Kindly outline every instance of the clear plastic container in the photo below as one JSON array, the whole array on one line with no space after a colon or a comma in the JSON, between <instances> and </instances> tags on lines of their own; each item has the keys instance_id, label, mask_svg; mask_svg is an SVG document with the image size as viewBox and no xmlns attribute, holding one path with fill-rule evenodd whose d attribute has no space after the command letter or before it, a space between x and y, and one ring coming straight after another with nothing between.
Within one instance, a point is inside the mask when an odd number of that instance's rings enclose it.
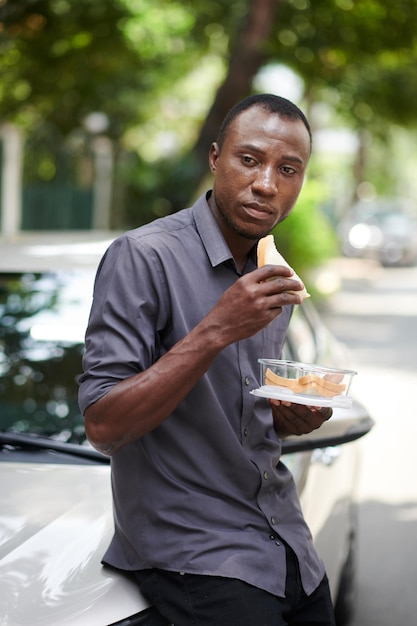
<instances>
[{"instance_id":1,"label":"clear plastic container","mask_svg":"<svg viewBox=\"0 0 417 626\"><path fill-rule=\"evenodd\" d=\"M351 406L351 401L348 394L353 377L358 372L351 370L325 367L317 365L284 360L264 359L259 359L261 386L258 390L252 391L255 395L286 400L305 404L325 406Z\"/></svg>"}]
</instances>

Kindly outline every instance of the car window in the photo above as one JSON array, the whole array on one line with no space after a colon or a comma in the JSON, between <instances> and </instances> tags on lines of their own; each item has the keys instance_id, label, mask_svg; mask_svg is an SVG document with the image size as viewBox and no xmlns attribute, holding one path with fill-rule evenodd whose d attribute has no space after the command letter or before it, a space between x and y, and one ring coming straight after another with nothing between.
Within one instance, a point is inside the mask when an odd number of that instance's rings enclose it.
<instances>
[{"instance_id":1,"label":"car window","mask_svg":"<svg viewBox=\"0 0 417 626\"><path fill-rule=\"evenodd\" d=\"M77 379L81 371L81 359L84 346L84 335L90 308L94 275L87 271L61 271L57 273L0 273L0 429L36 433L76 443L84 441L84 427L77 400L78 388Z\"/></svg>"}]
</instances>

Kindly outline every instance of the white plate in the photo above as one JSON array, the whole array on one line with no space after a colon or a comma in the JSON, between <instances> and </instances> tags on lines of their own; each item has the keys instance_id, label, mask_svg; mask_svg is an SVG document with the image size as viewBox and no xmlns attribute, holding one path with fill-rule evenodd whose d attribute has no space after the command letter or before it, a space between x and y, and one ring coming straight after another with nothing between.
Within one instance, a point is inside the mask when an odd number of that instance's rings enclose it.
<instances>
[{"instance_id":1,"label":"white plate","mask_svg":"<svg viewBox=\"0 0 417 626\"><path fill-rule=\"evenodd\" d=\"M339 395L331 397L326 397L314 395L301 394L297 394L286 388L273 385L265 385L251 391L250 393L256 396L266 398L276 399L304 405L313 406L341 408L350 408L352 405L352 400L349 396L343 395Z\"/></svg>"}]
</instances>

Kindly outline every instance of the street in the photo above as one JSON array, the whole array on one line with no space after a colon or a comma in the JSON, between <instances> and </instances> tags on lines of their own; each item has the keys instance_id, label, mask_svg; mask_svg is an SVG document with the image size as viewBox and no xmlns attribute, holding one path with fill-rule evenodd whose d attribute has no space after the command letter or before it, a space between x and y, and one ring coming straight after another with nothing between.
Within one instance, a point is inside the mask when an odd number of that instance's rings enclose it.
<instances>
[{"instance_id":1,"label":"street","mask_svg":"<svg viewBox=\"0 0 417 626\"><path fill-rule=\"evenodd\" d=\"M417 600L416 591L417 569L417 408L416 393L417 371L417 268L382 268L369 261L339 259L333 270L342 276L342 290L331 298L324 315L328 325L337 337L349 347L352 361L351 366L358 371L352 390L368 408L376 423L373 431L360 442L364 451L360 494L358 574L358 606L351 626L415 626L417 622Z\"/></svg>"}]
</instances>

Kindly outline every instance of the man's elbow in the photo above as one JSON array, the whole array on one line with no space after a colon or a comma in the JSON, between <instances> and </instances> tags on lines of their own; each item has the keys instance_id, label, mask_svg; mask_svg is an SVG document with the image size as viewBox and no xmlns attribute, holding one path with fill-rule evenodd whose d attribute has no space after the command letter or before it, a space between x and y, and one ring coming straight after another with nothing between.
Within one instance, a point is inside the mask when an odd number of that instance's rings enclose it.
<instances>
[{"instance_id":1,"label":"man's elbow","mask_svg":"<svg viewBox=\"0 0 417 626\"><path fill-rule=\"evenodd\" d=\"M85 412L84 418L85 424L85 431L87 439L92 446L103 455L107 456L111 456L123 446L126 441L114 439L114 435L102 420L95 415L96 412L92 404Z\"/></svg>"}]
</instances>

